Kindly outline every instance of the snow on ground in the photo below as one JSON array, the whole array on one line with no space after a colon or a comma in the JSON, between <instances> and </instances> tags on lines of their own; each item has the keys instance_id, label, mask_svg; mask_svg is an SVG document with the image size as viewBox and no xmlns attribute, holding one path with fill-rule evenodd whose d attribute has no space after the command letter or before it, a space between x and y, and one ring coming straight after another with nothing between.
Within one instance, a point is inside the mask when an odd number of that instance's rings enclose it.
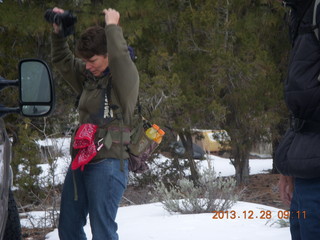
<instances>
[{"instance_id":1,"label":"snow on ground","mask_svg":"<svg viewBox=\"0 0 320 240\"><path fill-rule=\"evenodd\" d=\"M52 167L54 171L55 177L55 183L56 185L61 184L63 183L65 175L71 160L70 159L69 149L70 143L70 138L59 138L55 139L47 138L47 139L40 141L36 142L41 146L53 146L54 150L52 154L57 154L59 157L54 156L55 160ZM44 183L48 182L52 178L50 174L50 168L49 164L40 164L37 166L41 166L42 172L39 177Z\"/></svg>"},{"instance_id":2,"label":"snow on ground","mask_svg":"<svg viewBox=\"0 0 320 240\"><path fill-rule=\"evenodd\" d=\"M262 205L243 202L239 202L228 211L234 210L239 217L232 219L227 219L226 216L221 219L212 219L214 213L185 215L175 214L170 214L163 209L160 203L149 204L143 205L124 207L119 208L117 220L119 227L118 233L121 240L193 240L197 239L204 240L219 239L228 240L263 240L276 239L287 240L291 239L288 228L279 228L277 224L273 224L277 219L278 209ZM272 211L273 216L273 220L259 219L262 213L268 210ZM47 235L47 240L59 240L57 229ZM243 211L252 211L254 215L254 219L244 219ZM92 238L90 227L86 224L85 229L88 239Z\"/></svg>"},{"instance_id":3,"label":"snow on ground","mask_svg":"<svg viewBox=\"0 0 320 240\"><path fill-rule=\"evenodd\" d=\"M208 155L207 157L208 161L204 160L199 163L198 166L200 169L205 169L209 167L209 164L215 170L216 174L216 175L225 176L231 176L235 175L235 169L233 165L231 163L229 159L223 158L213 155ZM250 174L254 174L265 173L269 170L272 169L272 159L250 159L249 162Z\"/></svg>"},{"instance_id":4,"label":"snow on ground","mask_svg":"<svg viewBox=\"0 0 320 240\"><path fill-rule=\"evenodd\" d=\"M188 240L200 239L202 240L211 239L238 240L263 240L276 239L287 240L291 239L288 227L280 227L280 223L289 221L281 219L283 215L283 210L267 206L244 202L237 202L228 212L220 215L215 213L183 215L179 214L171 214L164 210L161 203L155 203L143 205L138 205L119 208L117 219L119 227L118 233L121 240ZM208 155L208 160L201 161L199 164L199 169L206 169L209 165L213 167L217 175L224 176L232 176L236 172L228 159L223 158L212 155ZM251 159L249 162L250 170L250 174L264 173L272 168L272 159ZM29 219L21 219L22 226L29 227L34 227L39 224L43 227L51 222L44 223L36 220L44 216L45 212L29 212ZM69 157L60 157L56 161L57 165L55 169L58 175L58 181L63 183L64 174L69 162ZM56 228L55 230L47 235L47 240L59 240L58 232ZM61 146L65 146L64 152L68 152L69 141L61 139L57 144ZM88 239L92 238L89 220L85 230ZM48 165L43 164L43 178L49 168ZM160 156L157 160L158 163L166 160L165 156Z\"/></svg>"}]
</instances>

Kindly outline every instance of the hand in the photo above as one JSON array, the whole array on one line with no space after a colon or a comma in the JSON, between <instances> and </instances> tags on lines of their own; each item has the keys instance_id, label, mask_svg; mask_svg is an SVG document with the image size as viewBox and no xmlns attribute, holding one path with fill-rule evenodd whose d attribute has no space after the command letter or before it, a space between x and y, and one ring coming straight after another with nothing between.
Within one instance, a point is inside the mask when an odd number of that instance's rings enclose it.
<instances>
[{"instance_id":1,"label":"hand","mask_svg":"<svg viewBox=\"0 0 320 240\"><path fill-rule=\"evenodd\" d=\"M294 186L293 181L293 177L286 176L282 175L280 175L280 179L278 184L280 195L280 197L284 204L289 205L290 205L293 193Z\"/></svg>"},{"instance_id":2,"label":"hand","mask_svg":"<svg viewBox=\"0 0 320 240\"><path fill-rule=\"evenodd\" d=\"M119 24L120 15L119 12L113 9L109 8L110 9L104 9L103 12L105 15L105 19L106 25L114 24L117 25Z\"/></svg>"},{"instance_id":3,"label":"hand","mask_svg":"<svg viewBox=\"0 0 320 240\"><path fill-rule=\"evenodd\" d=\"M57 24L53 23L54 33L58 34L60 30L60 28ZM61 14L64 13L64 10L56 7L54 9L53 7L53 12Z\"/></svg>"}]
</instances>

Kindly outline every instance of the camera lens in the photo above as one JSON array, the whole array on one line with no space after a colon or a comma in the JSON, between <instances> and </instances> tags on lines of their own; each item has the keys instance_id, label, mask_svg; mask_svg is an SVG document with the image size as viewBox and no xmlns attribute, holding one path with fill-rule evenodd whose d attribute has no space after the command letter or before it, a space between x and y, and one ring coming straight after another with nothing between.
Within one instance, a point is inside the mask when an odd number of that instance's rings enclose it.
<instances>
[{"instance_id":1,"label":"camera lens","mask_svg":"<svg viewBox=\"0 0 320 240\"><path fill-rule=\"evenodd\" d=\"M54 23L60 26L60 31L59 33L60 35L65 37L73 33L74 33L74 26L77 21L77 17L73 15L71 11L65 11L62 13L57 13L52 11L54 10L51 9L47 9L44 15L45 20L50 23Z\"/></svg>"},{"instance_id":2,"label":"camera lens","mask_svg":"<svg viewBox=\"0 0 320 240\"><path fill-rule=\"evenodd\" d=\"M53 12L52 9L47 9L49 10L46 10L44 17L46 20L47 21L50 23L54 23L58 25L62 22L61 21L60 14Z\"/></svg>"}]
</instances>

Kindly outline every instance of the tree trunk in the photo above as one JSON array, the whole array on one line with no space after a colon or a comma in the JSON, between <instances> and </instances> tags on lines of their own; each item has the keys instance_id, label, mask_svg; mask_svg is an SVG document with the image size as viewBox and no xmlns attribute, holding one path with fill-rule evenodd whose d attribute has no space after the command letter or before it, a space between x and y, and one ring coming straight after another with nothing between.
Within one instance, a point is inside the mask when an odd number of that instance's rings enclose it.
<instances>
[{"instance_id":1,"label":"tree trunk","mask_svg":"<svg viewBox=\"0 0 320 240\"><path fill-rule=\"evenodd\" d=\"M198 181L199 177L195 162L193 156L193 144L192 137L190 131L184 131L183 133L179 133L179 136L185 149L185 153L188 160L190 170L191 174L191 178L195 186L198 185Z\"/></svg>"},{"instance_id":2,"label":"tree trunk","mask_svg":"<svg viewBox=\"0 0 320 240\"><path fill-rule=\"evenodd\" d=\"M244 149L241 149L238 145L235 152L233 154L234 159L232 162L235 168L235 174L237 185L243 185L241 184L247 185L249 181L249 152Z\"/></svg>"},{"instance_id":3,"label":"tree trunk","mask_svg":"<svg viewBox=\"0 0 320 240\"><path fill-rule=\"evenodd\" d=\"M249 162L248 158L246 159L240 159L238 160L238 164L235 166L236 174L235 174L237 185L243 185L241 184L247 185L249 181Z\"/></svg>"}]
</instances>

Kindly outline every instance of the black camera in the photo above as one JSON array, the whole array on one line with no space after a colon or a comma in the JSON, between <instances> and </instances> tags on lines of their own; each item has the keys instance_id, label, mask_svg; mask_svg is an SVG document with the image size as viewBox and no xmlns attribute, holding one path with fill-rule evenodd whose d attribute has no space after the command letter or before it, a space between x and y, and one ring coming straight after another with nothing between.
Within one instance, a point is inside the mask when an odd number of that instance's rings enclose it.
<instances>
[{"instance_id":1,"label":"black camera","mask_svg":"<svg viewBox=\"0 0 320 240\"><path fill-rule=\"evenodd\" d=\"M62 13L57 13L52 11L54 10L51 9L47 9L49 10L46 10L44 17L49 23L53 23L57 24L60 28L59 35L65 37L74 33L75 29L75 24L77 21L77 17L72 14L72 11L65 11Z\"/></svg>"}]
</instances>

